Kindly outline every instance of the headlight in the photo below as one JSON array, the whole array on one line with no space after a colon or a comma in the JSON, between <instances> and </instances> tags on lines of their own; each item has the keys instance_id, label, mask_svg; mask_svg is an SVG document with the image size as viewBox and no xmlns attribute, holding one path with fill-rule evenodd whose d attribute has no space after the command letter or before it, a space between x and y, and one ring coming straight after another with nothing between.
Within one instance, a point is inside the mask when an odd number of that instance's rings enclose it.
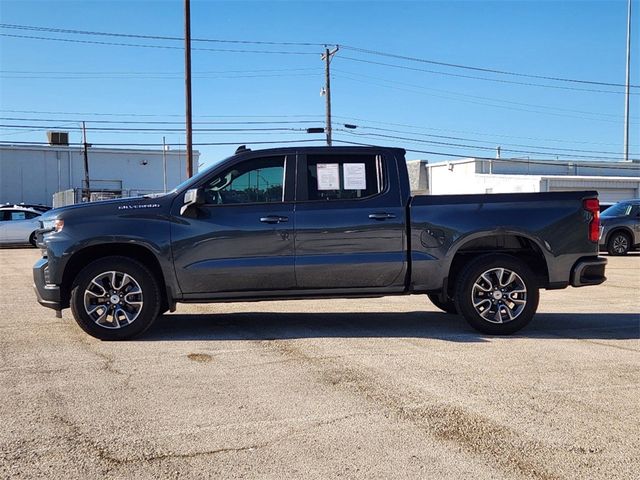
<instances>
[{"instance_id":1,"label":"headlight","mask_svg":"<svg viewBox=\"0 0 640 480\"><path fill-rule=\"evenodd\" d=\"M51 230L51 231L58 232L62 230L64 226L64 220L58 219L54 220L48 220L42 221L43 227L44 229Z\"/></svg>"}]
</instances>

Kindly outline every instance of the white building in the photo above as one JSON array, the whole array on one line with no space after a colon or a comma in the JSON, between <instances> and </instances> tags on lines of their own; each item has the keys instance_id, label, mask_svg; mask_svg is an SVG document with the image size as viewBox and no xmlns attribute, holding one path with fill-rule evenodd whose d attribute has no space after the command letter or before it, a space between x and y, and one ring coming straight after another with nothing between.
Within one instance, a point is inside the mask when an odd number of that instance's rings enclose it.
<instances>
[{"instance_id":1,"label":"white building","mask_svg":"<svg viewBox=\"0 0 640 480\"><path fill-rule=\"evenodd\" d=\"M73 189L79 193L85 186L84 156L82 147L61 145L0 145L0 203L36 203L51 205L54 193ZM147 193L162 192L165 188L165 173L162 149L125 149L88 147L89 186L94 198L114 196L129 196ZM186 156L184 150L167 150L165 154L166 162L166 188L171 189L186 179ZM197 172L199 152L194 151L194 173Z\"/></svg>"},{"instance_id":2,"label":"white building","mask_svg":"<svg viewBox=\"0 0 640 480\"><path fill-rule=\"evenodd\" d=\"M542 160L526 160L504 159L490 160L469 158L430 164L422 160L408 162L412 177L412 189L417 192L437 195L444 194L535 192L590 190L598 190L601 203L612 203L624 199L640 197L640 164L628 162L584 161L575 162Z\"/></svg>"}]
</instances>

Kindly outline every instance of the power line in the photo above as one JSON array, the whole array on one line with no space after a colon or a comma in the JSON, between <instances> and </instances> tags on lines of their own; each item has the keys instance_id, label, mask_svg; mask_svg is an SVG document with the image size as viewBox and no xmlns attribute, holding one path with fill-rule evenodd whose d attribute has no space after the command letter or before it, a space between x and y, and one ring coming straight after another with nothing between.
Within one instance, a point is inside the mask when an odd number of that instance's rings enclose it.
<instances>
[{"instance_id":1,"label":"power line","mask_svg":"<svg viewBox=\"0 0 640 480\"><path fill-rule=\"evenodd\" d=\"M545 141L569 144L612 145L619 145L610 143L579 140L558 139L541 137L509 135L505 134L449 129L410 124L366 119L361 117L332 115L336 118L352 122L363 122L371 124L410 128L414 129L438 131L502 138L514 138L538 141ZM27 114L60 115L77 115L81 117L89 117L93 116L102 117L120 117L143 118L172 117L183 117L183 114L162 113L162 114L124 112L120 113L106 112L48 111L32 110L0 109L0 112ZM197 115L193 118L231 118L235 119L244 118L282 118L293 119L324 118L323 114L282 114L278 115ZM316 123L316 121L294 121L291 123ZM91 123L102 123L102 120L91 120ZM193 122L205 124L210 123L214 124L217 122ZM67 119L59 119L51 121L67 121ZM142 121L146 123L153 124L153 121ZM118 123L126 123L126 121L114 121ZM183 124L176 121L175 124Z\"/></svg>"},{"instance_id":2,"label":"power line","mask_svg":"<svg viewBox=\"0 0 640 480\"><path fill-rule=\"evenodd\" d=\"M473 71L526 78L532 78L560 82L619 87L625 87L625 84L573 78L547 75L525 73L485 67L481 67L434 60L348 45L339 45L344 49L366 54L415 62ZM133 34L114 32L92 31L73 29L66 29L28 25L8 24L2 23L0 28L41 32L58 33L80 35L101 36L171 41L183 41L182 37L172 36ZM229 39L193 38L192 42L201 42L231 44L264 45L279 46L307 46L320 47L329 44L335 44L335 42L294 42L260 41ZM640 85L630 85L631 88L640 88Z\"/></svg>"},{"instance_id":3,"label":"power line","mask_svg":"<svg viewBox=\"0 0 640 480\"><path fill-rule=\"evenodd\" d=\"M177 128L123 127L87 127L86 130L105 132L111 131L116 132L183 132L184 128ZM237 132L260 131L270 132L277 131L307 131L303 128L281 127L256 128L204 128L194 129L194 131L207 132ZM34 125L16 125L0 124L0 128L8 128L29 129L33 128L46 130L49 127ZM69 130L82 130L82 127L72 127L64 127Z\"/></svg>"},{"instance_id":4,"label":"power line","mask_svg":"<svg viewBox=\"0 0 640 480\"><path fill-rule=\"evenodd\" d=\"M581 110L569 109L544 105L512 101L495 98L461 93L453 91L427 87L423 85L419 85L392 80L338 69L334 69L335 72L369 79L378 80L384 82L393 83L393 85L387 85L370 82L364 82L358 79L354 79L340 75L339 77L354 81L359 81L363 83L367 83L374 85L406 91L412 91L405 89L399 89L394 85L401 85L428 91L440 92L461 97L505 103L513 105L528 106L538 108L557 110L566 112L577 113L588 115L614 117L618 117L618 115L598 112L593 112ZM449 97L432 95L439 98L452 99ZM454 100L463 101L463 100L454 98Z\"/></svg>"},{"instance_id":5,"label":"power line","mask_svg":"<svg viewBox=\"0 0 640 480\"><path fill-rule=\"evenodd\" d=\"M151 39L158 40L183 41L184 37L135 34L130 34L111 32L92 31L33 26L12 24L0 24L0 28L24 30L49 32L54 33L65 33L98 36L104 36L128 38ZM258 41L240 40L218 39L204 38L191 38L193 42L227 43L232 44L246 44L284 46L324 46L326 43L294 42Z\"/></svg>"},{"instance_id":6,"label":"power line","mask_svg":"<svg viewBox=\"0 0 640 480\"><path fill-rule=\"evenodd\" d=\"M386 132L420 136L448 140L455 140L482 143L489 143L494 145L500 142L454 136L425 133L363 125L358 125L358 128ZM299 132L305 130L300 128L272 128L194 128L195 133L229 132L234 131L247 133L252 132ZM510 146L567 152L603 154L608 155L622 155L622 153L609 151L554 147L508 143L501 143L501 146ZM108 133L118 133L127 132L146 133L167 132L182 132L180 128L111 128L89 127L86 129ZM218 125L244 125L299 124L316 124L316 121L310 120L306 121L259 121L233 122L195 122L196 124L205 125L211 124ZM126 121L104 120L93 120L92 123L111 125L115 124L122 125L174 125L182 123L175 121ZM60 122L71 122L71 119L44 119L9 117L0 117L0 120L11 121ZM0 125L1 128L29 129L28 132L47 130L58 128L47 126L36 127L32 125ZM79 126L69 126L68 130L78 130ZM81 120L73 120L78 124Z\"/></svg>"},{"instance_id":7,"label":"power line","mask_svg":"<svg viewBox=\"0 0 640 480\"><path fill-rule=\"evenodd\" d=\"M369 49L341 45L341 48L362 53L399 59L461 69L512 76L541 79L554 81L617 87L625 87L625 84L570 78L523 73L489 68L450 63L390 53ZM630 87L636 88L640 88L640 85L630 85Z\"/></svg>"},{"instance_id":8,"label":"power line","mask_svg":"<svg viewBox=\"0 0 640 480\"><path fill-rule=\"evenodd\" d=\"M144 76L140 75L132 76L126 76L118 75L114 76L104 75L71 75L67 76L63 75L40 75L36 76L30 75L0 75L0 78L11 79L55 80L74 80L78 81L102 79L107 80L121 79L132 80L182 80L177 76L172 76L150 75ZM193 79L230 79L253 78L275 78L310 77L318 77L322 74L318 73L300 73L278 74L247 74L243 75L239 74L233 75L193 75Z\"/></svg>"},{"instance_id":9,"label":"power line","mask_svg":"<svg viewBox=\"0 0 640 480\"><path fill-rule=\"evenodd\" d=\"M440 131L476 135L492 137L507 138L513 138L529 140L554 142L570 144L613 145L618 145L618 143L612 143L585 141L547 138L539 137L521 136L502 134L471 131L459 130L431 127L427 127L423 125L416 125L410 124L389 122L346 116L335 116L333 117L352 122L363 122L381 125L396 126L424 130Z\"/></svg>"},{"instance_id":10,"label":"power line","mask_svg":"<svg viewBox=\"0 0 640 480\"><path fill-rule=\"evenodd\" d=\"M414 132L376 127L364 126L359 125L358 128L365 128L370 130L374 130L386 132L415 135L451 140L470 141L480 143L490 143L494 145L494 147L482 147L484 148L495 149L495 144L499 142L492 141L473 139L462 137L449 136ZM622 157L623 153L619 152L605 151L581 149L574 149L559 147L551 147L536 145L517 144L509 143L500 143L500 147L507 146L512 146L526 148L542 149L546 150L559 151L583 153L590 153L610 155L616 155Z\"/></svg>"},{"instance_id":11,"label":"power line","mask_svg":"<svg viewBox=\"0 0 640 480\"><path fill-rule=\"evenodd\" d=\"M431 70L427 69L410 67L405 65L400 65L361 59L342 55L338 59L395 68L413 71L428 73L453 77L479 80L502 83L537 87L558 89L570 91L578 91L599 93L620 94L624 94L624 92L596 89L582 88L534 83L530 82L522 82L502 79L482 77ZM638 93L630 93L633 95L638 95Z\"/></svg>"},{"instance_id":12,"label":"power line","mask_svg":"<svg viewBox=\"0 0 640 480\"><path fill-rule=\"evenodd\" d=\"M421 144L440 145L450 147L456 147L471 150L486 150L493 151L494 147L485 147L481 146L431 140L425 140L408 137L392 135L372 133L359 134L350 130L342 129L335 129L341 132L356 136L367 138L381 138L406 141ZM592 159L621 160L621 157L611 157L599 155L599 156L575 154L563 153L565 156L574 158L587 159ZM539 155L550 155L552 152L544 152L528 150L510 149L503 148L502 151L507 151L515 153Z\"/></svg>"},{"instance_id":13,"label":"power line","mask_svg":"<svg viewBox=\"0 0 640 480\"><path fill-rule=\"evenodd\" d=\"M387 88L394 90L404 91L416 94L425 95L432 97L450 100L466 103L491 107L515 111L555 116L585 120L613 123L621 123L617 120L605 118L592 118L564 113L534 110L513 106L503 105L499 105L475 100L471 100L432 94L425 92L413 90L405 88L388 85L347 77L338 74L337 77L361 83L375 85L380 87Z\"/></svg>"},{"instance_id":14,"label":"power line","mask_svg":"<svg viewBox=\"0 0 640 480\"><path fill-rule=\"evenodd\" d=\"M106 76L123 77L141 77L146 78L150 76L176 77L183 78L184 72L150 71L51 71L17 70L0 70L0 75L9 75L5 78L23 78L21 77L14 77L11 75L33 75L39 78L48 75L63 76L61 75L86 76L91 77L98 76L102 77ZM243 75L294 72L322 72L317 68L284 68L236 70L198 71L192 72L196 75L202 75L203 77L211 75L224 75L239 74Z\"/></svg>"},{"instance_id":15,"label":"power line","mask_svg":"<svg viewBox=\"0 0 640 480\"><path fill-rule=\"evenodd\" d=\"M111 116L142 117L183 117L185 114L177 114L165 113L159 114L125 113L101 112L76 112L54 111L23 110L11 109L0 109L1 112L33 114L62 115L97 116ZM324 115L312 114L281 114L279 115L194 115L194 118L303 118L324 117Z\"/></svg>"},{"instance_id":16,"label":"power line","mask_svg":"<svg viewBox=\"0 0 640 480\"><path fill-rule=\"evenodd\" d=\"M192 122L196 124L233 125L277 124L316 124L318 121L310 120L279 120L271 121L251 120L249 121L208 121ZM182 121L163 121L119 120L92 120L89 122L96 124L134 124L157 125L182 125ZM29 121L40 122L74 122L78 123L83 120L61 119L52 119L13 117L0 117L0 120L25 122Z\"/></svg>"},{"instance_id":17,"label":"power line","mask_svg":"<svg viewBox=\"0 0 640 480\"><path fill-rule=\"evenodd\" d=\"M562 152L590 153L612 155L622 155L617 152L537 145L526 145L515 143L504 143L500 140L493 139L488 140L430 133L424 133L425 127L420 126L377 121L351 117L337 117L353 121L364 122L423 130L418 132L365 125L358 125L359 128L388 132L450 140L456 140L488 144L541 149ZM62 128L70 130L79 130L78 124L81 120L53 118L42 119L19 117L0 117L0 120L27 122L68 122L75 122L77 126L17 125L2 125L3 128L14 129L28 129L24 133ZM316 120L250 120L248 121L206 121L194 122L198 125L266 125L317 124ZM195 128L196 133L225 133L231 131L246 132L299 132L303 129L295 128L271 128ZM182 132L181 128L135 128L127 127L111 128L89 127L89 129L106 133L125 133L129 132L154 134L158 132ZM91 120L92 124L110 125L182 125L180 121L128 120ZM570 142L553 139L541 139L533 137L518 137L506 136L506 137L559 142L564 143L594 143L592 142ZM476 135L488 135L476 132L461 132ZM2 135L15 134L20 132L10 132ZM446 130L442 129L425 128L429 130ZM491 134L492 137L501 135Z\"/></svg>"},{"instance_id":18,"label":"power line","mask_svg":"<svg viewBox=\"0 0 640 480\"><path fill-rule=\"evenodd\" d=\"M65 42L69 43L90 44L109 46L117 46L179 50L183 50L183 47L168 45L161 45L141 44L127 43L111 42L92 40L86 40L63 38L45 37L29 35L24 35L0 33L0 36L5 37L28 39ZM269 54L294 55L317 55L316 53L310 52L261 50L233 49L211 48L194 47L192 50L205 51L236 53Z\"/></svg>"},{"instance_id":19,"label":"power line","mask_svg":"<svg viewBox=\"0 0 640 480\"><path fill-rule=\"evenodd\" d=\"M450 152L442 152L427 150L410 149L402 147L405 151L410 152L419 153L464 159L486 160L496 162L511 163L515 161L525 161L515 158L502 158L498 159L492 157L463 155ZM557 166L575 166L573 162L566 162L550 159L548 160L538 159L526 160L526 164L537 165L543 165L547 166L551 163ZM633 165L583 165L581 167L596 169L639 170L640 168ZM336 139L335 142L352 145L375 147L381 147L378 145L367 143Z\"/></svg>"},{"instance_id":20,"label":"power line","mask_svg":"<svg viewBox=\"0 0 640 480\"><path fill-rule=\"evenodd\" d=\"M322 143L324 139L297 139L293 140L271 141L248 141L244 140L229 142L196 142L192 144L195 146L213 146L236 145L280 144L318 142ZM159 148L162 144L161 142L151 143L99 143L91 142L92 147L107 146L149 147L154 147ZM0 144L6 145L47 146L51 145L47 142L9 141L8 141L0 140ZM82 146L83 142L70 142L67 146ZM165 145L174 146L179 146L184 144L168 143Z\"/></svg>"}]
</instances>

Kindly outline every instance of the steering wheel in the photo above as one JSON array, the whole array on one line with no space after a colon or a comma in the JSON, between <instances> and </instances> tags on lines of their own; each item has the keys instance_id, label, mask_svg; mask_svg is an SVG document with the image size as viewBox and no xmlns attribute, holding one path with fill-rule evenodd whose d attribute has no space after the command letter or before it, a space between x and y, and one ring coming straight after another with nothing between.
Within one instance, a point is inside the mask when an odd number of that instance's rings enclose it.
<instances>
[{"instance_id":1,"label":"steering wheel","mask_svg":"<svg viewBox=\"0 0 640 480\"><path fill-rule=\"evenodd\" d=\"M227 187L231 184L233 180L239 176L239 172L236 170L232 170L223 177L217 180L222 183L211 186L209 191L212 197L212 203L218 204L223 204L223 199L221 193L222 190Z\"/></svg>"}]
</instances>

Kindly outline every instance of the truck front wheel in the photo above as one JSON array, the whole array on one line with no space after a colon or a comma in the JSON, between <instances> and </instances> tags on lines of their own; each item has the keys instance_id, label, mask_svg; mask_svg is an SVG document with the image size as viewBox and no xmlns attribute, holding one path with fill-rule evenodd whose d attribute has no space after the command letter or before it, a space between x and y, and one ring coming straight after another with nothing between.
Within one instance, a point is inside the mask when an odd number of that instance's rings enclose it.
<instances>
[{"instance_id":1,"label":"truck front wheel","mask_svg":"<svg viewBox=\"0 0 640 480\"><path fill-rule=\"evenodd\" d=\"M486 334L499 335L512 334L525 326L532 320L538 305L539 293L534 274L527 265L518 259L509 255L495 254L478 257L469 263L458 278L455 300L457 309L474 328Z\"/></svg>"},{"instance_id":2,"label":"truck front wheel","mask_svg":"<svg viewBox=\"0 0 640 480\"><path fill-rule=\"evenodd\" d=\"M125 340L141 334L149 328L158 315L161 302L158 283L151 272L141 263L131 257L111 256L94 261L84 268L77 276L72 286L70 306L76 322L89 335L102 340Z\"/></svg>"}]
</instances>

